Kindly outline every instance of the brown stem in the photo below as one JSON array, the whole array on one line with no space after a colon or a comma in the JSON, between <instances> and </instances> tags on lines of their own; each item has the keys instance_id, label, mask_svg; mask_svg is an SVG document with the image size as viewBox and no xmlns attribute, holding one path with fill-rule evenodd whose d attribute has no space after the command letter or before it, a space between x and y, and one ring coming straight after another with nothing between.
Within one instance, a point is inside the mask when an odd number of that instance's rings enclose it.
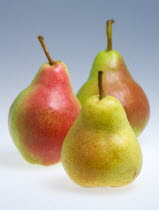
<instances>
[{"instance_id":1,"label":"brown stem","mask_svg":"<svg viewBox=\"0 0 159 210\"><path fill-rule=\"evenodd\" d=\"M100 101L104 96L104 93L103 88L102 79L103 71L98 71L98 85L99 93L99 97Z\"/></svg>"},{"instance_id":2,"label":"brown stem","mask_svg":"<svg viewBox=\"0 0 159 210\"><path fill-rule=\"evenodd\" d=\"M107 50L112 50L112 25L115 21L112 19L110 20L109 21L108 19L106 28L107 40Z\"/></svg>"},{"instance_id":3,"label":"brown stem","mask_svg":"<svg viewBox=\"0 0 159 210\"><path fill-rule=\"evenodd\" d=\"M50 65L53 65L54 63L54 61L51 57L49 53L45 44L43 36L38 36L39 41L43 49L48 60Z\"/></svg>"}]
</instances>

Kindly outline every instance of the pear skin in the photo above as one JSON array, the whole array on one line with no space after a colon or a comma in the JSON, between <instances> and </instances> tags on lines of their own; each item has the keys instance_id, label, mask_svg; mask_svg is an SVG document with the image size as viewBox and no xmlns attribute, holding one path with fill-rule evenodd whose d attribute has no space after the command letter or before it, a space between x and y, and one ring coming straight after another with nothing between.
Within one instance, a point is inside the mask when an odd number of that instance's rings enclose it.
<instances>
[{"instance_id":1,"label":"pear skin","mask_svg":"<svg viewBox=\"0 0 159 210\"><path fill-rule=\"evenodd\" d=\"M96 96L92 96L87 99L78 117L65 138L62 148L62 164L68 175L74 182L83 187L98 187L105 186L118 187L126 185L132 182L139 174L142 166L142 153L135 134L130 125L123 107L121 103L115 98L111 96L107 96L100 100L98 95Z\"/></svg>"}]
</instances>

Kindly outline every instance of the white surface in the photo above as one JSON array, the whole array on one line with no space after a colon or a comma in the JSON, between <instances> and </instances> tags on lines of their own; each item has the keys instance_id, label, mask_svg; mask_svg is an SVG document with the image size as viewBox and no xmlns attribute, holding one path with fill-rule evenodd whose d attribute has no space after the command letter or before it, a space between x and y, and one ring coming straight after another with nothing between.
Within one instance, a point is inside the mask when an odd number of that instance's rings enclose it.
<instances>
[{"instance_id":1,"label":"white surface","mask_svg":"<svg viewBox=\"0 0 159 210\"><path fill-rule=\"evenodd\" d=\"M116 209L129 210L134 209L132 210L150 209L155 210L159 209L159 154L158 147L153 144L157 141L157 137L155 134L155 128L149 126L139 138L143 153L144 161L143 168L140 175L138 177L133 183L127 186L119 188L83 188L78 186L71 181L65 172L61 164L58 164L54 166L47 167L31 165L24 161L12 142L6 129L5 134L5 138L0 143L0 210L51 210L55 209L59 210L74 209L78 210L87 209L95 210L96 209L107 209L112 210ZM4 142L6 137L8 138L5 144Z\"/></svg>"}]
</instances>

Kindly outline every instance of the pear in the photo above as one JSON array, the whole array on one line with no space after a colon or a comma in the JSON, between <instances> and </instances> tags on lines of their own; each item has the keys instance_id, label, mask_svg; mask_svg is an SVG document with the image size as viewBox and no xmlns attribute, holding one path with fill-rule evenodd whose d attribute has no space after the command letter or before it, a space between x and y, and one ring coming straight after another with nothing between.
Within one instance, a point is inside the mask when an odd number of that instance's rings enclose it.
<instances>
[{"instance_id":1,"label":"pear","mask_svg":"<svg viewBox=\"0 0 159 210\"><path fill-rule=\"evenodd\" d=\"M126 185L132 182L138 175L142 166L142 153L139 144L127 118L125 111L121 103L115 97L111 96L103 97L102 88L99 88L100 94L89 97L84 104L78 117L69 131L64 141L62 148L62 164L68 175L74 182L83 187L96 187L105 186L118 187ZM99 71L99 78L101 78L100 73ZM101 87L101 83L100 81L99 87Z\"/></svg>"},{"instance_id":2,"label":"pear","mask_svg":"<svg viewBox=\"0 0 159 210\"><path fill-rule=\"evenodd\" d=\"M61 158L61 149L63 141L68 131L74 122L80 112L81 106L79 102L73 92L69 76L68 70L66 66L63 62L59 61L53 61L47 49L42 36L38 36L39 40L49 61L49 62L42 65L30 85L20 93L14 101L10 108L9 115L9 130L12 138L16 146L26 161L35 164L47 165L51 165L59 162Z\"/></svg>"},{"instance_id":3,"label":"pear","mask_svg":"<svg viewBox=\"0 0 159 210\"><path fill-rule=\"evenodd\" d=\"M97 77L98 71L99 69L103 71L103 87L105 94L113 96L119 100L122 104L126 112L129 122L135 133L138 136L142 131L145 127L148 121L150 113L150 109L148 100L143 90L134 80L130 74L124 61L121 55L118 51L112 50L112 24L115 20L107 20L107 49L99 52L95 58L92 67L89 77L85 84L81 88L78 93L77 96L82 106L90 96L98 94Z\"/></svg>"}]
</instances>

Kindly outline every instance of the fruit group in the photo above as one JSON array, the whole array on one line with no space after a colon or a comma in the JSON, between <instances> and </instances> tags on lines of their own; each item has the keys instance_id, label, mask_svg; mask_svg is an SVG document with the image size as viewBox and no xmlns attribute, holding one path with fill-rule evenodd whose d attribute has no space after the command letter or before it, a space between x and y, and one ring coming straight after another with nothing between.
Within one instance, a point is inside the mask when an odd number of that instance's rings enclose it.
<instances>
[{"instance_id":1,"label":"fruit group","mask_svg":"<svg viewBox=\"0 0 159 210\"><path fill-rule=\"evenodd\" d=\"M48 58L49 62L42 65L30 85L19 94L11 106L9 113L9 130L13 140L15 144L23 156L28 162L36 164L49 165L54 164L60 161L61 153L61 147L65 136L77 117L80 111L81 107L76 97L73 92L70 81L68 71L66 66L63 62L59 61L53 61L50 56L43 41L43 37L39 36L39 40Z\"/></svg>"},{"instance_id":2,"label":"fruit group","mask_svg":"<svg viewBox=\"0 0 159 210\"><path fill-rule=\"evenodd\" d=\"M142 131L145 127L149 119L150 109L148 100L144 92L141 87L137 84L131 76L120 53L118 51L112 50L112 26L113 20L107 20L107 35L108 39L107 50L104 50L98 53L93 63L89 78L86 82L81 88L78 93L77 96L81 104L84 105L85 102L90 96L98 94L98 85L96 80L99 69L103 71L103 87L105 95L109 95L113 96L119 100L122 104L126 112L129 122L135 133L138 136Z\"/></svg>"},{"instance_id":3,"label":"fruit group","mask_svg":"<svg viewBox=\"0 0 159 210\"><path fill-rule=\"evenodd\" d=\"M89 97L84 104L78 117L65 138L62 148L62 163L70 178L79 185L86 187L108 186L117 187L129 184L136 178L140 171L142 166L142 155L140 147L135 135L127 119L126 114L122 105L116 98L109 96L103 97L100 90L100 97L97 95Z\"/></svg>"}]
</instances>

